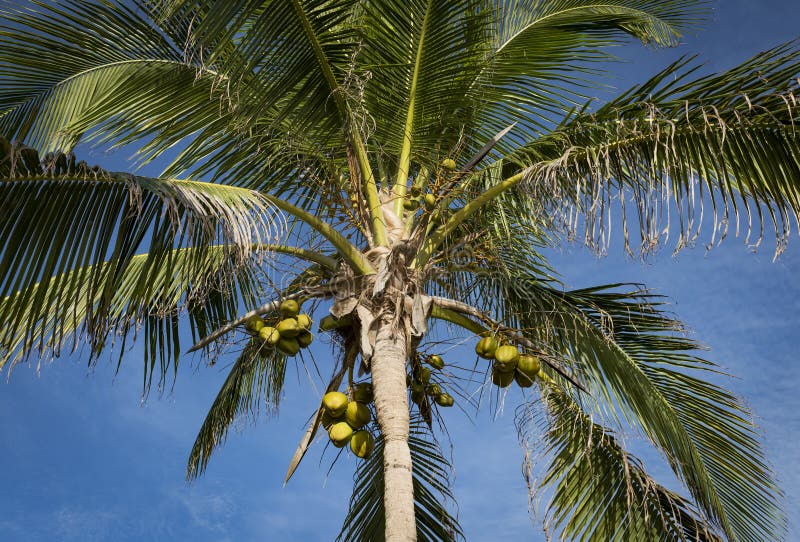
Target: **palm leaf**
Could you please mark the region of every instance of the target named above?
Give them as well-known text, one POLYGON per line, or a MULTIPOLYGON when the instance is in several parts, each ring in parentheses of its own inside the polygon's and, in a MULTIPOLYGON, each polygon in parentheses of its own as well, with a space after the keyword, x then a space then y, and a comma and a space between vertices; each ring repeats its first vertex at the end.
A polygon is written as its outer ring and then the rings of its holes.
POLYGON ((191 480, 201 475, 207 467, 212 452, 225 441, 231 425, 241 416, 256 416, 264 403, 272 410, 276 410, 279 404, 286 368, 286 357, 275 349, 267 347, 259 338, 252 338, 247 344, 231 368, 226 379, 212 404, 200 429, 189 456, 187 468, 187 479, 191 480))
POLYGON ((541 406, 532 404, 522 405, 517 412, 516 425, 527 458, 523 467, 532 493, 549 490, 552 494, 547 506, 546 528, 560 532, 560 539, 596 541, 653 540, 684 542, 693 541, 721 542, 722 538, 691 503, 658 483, 647 474, 641 461, 624 449, 613 433, 594 422, 567 393, 551 385, 544 387, 541 406), (539 488, 534 480, 534 460, 548 458, 539 488))
POLYGON ((714 218, 713 242, 719 230, 725 235, 729 222, 734 222, 738 235, 740 218, 746 221, 748 236, 754 221, 763 233, 764 222, 773 222, 777 239, 776 255, 784 249, 792 221, 796 221, 800 212, 800 137, 794 125, 800 120, 800 112, 795 95, 800 67, 797 44, 789 44, 768 51, 723 74, 691 79, 692 67, 685 61, 674 64, 648 82, 629 91, 596 112, 567 119, 563 127, 526 148, 522 159, 535 164, 529 171, 529 195, 555 223, 573 235, 577 233, 577 217, 583 217, 585 242, 602 250, 607 244, 607 221, 620 207, 611 203, 618 197, 622 205, 621 222, 627 239, 626 199, 634 201, 643 252, 652 251, 669 232, 671 222, 679 222, 677 249, 693 242, 699 233, 705 204, 711 202, 714 218))
MULTIPOLYGON (((412 460, 415 513, 418 540, 434 542, 465 539, 457 520, 448 510, 445 503, 454 498, 450 488, 450 468, 438 445, 424 422, 418 418, 413 418, 410 427, 410 436, 408 442, 412 460)), ((373 453, 358 466, 354 477, 355 483, 349 511, 337 540, 348 541, 378 541, 384 539, 384 528, 383 439, 379 435, 373 453)))

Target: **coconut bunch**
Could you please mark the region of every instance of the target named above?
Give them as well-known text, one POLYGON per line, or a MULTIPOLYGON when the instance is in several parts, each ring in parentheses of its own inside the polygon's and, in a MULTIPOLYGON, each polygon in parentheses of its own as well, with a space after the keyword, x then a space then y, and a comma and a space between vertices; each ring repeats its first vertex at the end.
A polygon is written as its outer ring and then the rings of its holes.
MULTIPOLYGON (((438 199, 436 194, 432 193, 427 193, 423 194, 420 186, 414 183, 409 189, 408 193, 403 202, 404 209, 408 211, 415 211, 421 207, 430 212, 435 209, 438 199)), ((456 167, 455 160, 448 158, 441 162, 441 169, 443 173, 450 174, 455 171, 456 167)))
POLYGON ((250 333, 261 338, 268 347, 275 348, 286 356, 294 356, 303 348, 307 348, 313 341, 313 335, 310 330, 313 322, 309 315, 300 312, 300 305, 296 300, 290 299, 282 302, 279 307, 279 315, 265 318, 258 316, 251 317, 245 324, 245 329, 250 333))
MULTIPOLYGON (((431 381, 432 372, 431 368, 416 364, 412 369, 411 373, 407 375, 407 385, 411 390, 411 401, 418 405, 422 404, 426 396, 430 397, 434 401, 440 406, 445 407, 453 406, 454 402, 454 398, 450 395, 442 391, 440 384, 431 381)), ((444 361, 441 356, 435 354, 422 358, 425 363, 436 370, 441 370, 445 365, 444 361)))
POLYGON ((321 423, 328 432, 329 437, 334 446, 341 448, 349 444, 352 453, 360 458, 367 458, 374 447, 374 438, 370 432, 364 428, 373 419, 369 405, 373 400, 372 384, 365 382, 356 384, 351 390, 350 399, 342 392, 334 391, 324 394, 322 402, 324 407, 321 423))
POLYGON ((477 354, 482 358, 493 360, 492 371, 492 382, 499 387, 505 388, 515 381, 521 388, 527 388, 532 386, 541 370, 540 360, 536 356, 520 352, 516 346, 508 344, 502 344, 495 336, 487 336, 480 339, 475 348, 477 354))

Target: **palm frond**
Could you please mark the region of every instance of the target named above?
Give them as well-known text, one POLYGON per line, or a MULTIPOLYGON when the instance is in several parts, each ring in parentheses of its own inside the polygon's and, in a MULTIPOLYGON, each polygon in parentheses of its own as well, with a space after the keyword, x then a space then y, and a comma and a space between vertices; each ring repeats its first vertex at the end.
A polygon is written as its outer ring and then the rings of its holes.
POLYGON ((596 79, 602 67, 600 62, 612 60, 603 47, 624 41, 629 35, 639 39, 644 43, 659 46, 675 46, 683 32, 696 26, 707 10, 706 2, 694 0, 661 1, 647 0, 560 0, 544 2, 537 0, 505 0, 496 4, 489 52, 483 67, 476 75, 470 89, 484 103, 477 120, 482 123, 482 138, 513 122, 520 123, 512 135, 501 143, 500 148, 509 150, 533 135, 549 130, 565 111, 580 101, 582 88, 587 86, 589 78, 596 79))
POLYGON ((602 288, 561 293, 517 276, 514 287, 508 287, 506 310, 514 313, 526 334, 542 345, 542 350, 559 359, 570 360, 595 399, 592 403, 600 415, 613 415, 617 409, 626 424, 639 430, 659 449, 711 522, 732 539, 753 541, 769 539, 786 528, 785 518, 781 510, 781 494, 765 460, 751 416, 745 406, 731 393, 699 377, 716 371, 715 365, 693 354, 699 345, 679 335, 680 323, 662 314, 658 299, 643 291, 623 292, 602 288))
POLYGON ((247 344, 231 368, 227 377, 210 408, 197 436, 189 456, 186 475, 188 480, 195 479, 205 471, 213 451, 224 442, 231 426, 237 418, 257 415, 264 404, 271 410, 278 409, 286 368, 286 357, 273 348, 267 347, 264 342, 257 338, 252 338, 247 344))
POLYGON ((711 204, 714 221, 711 242, 726 234, 729 222, 733 222, 738 235, 740 219, 746 220, 747 237, 754 226, 760 231, 755 244, 760 243, 765 222, 773 223, 777 239, 776 256, 784 249, 793 222, 797 223, 800 210, 800 135, 796 128, 800 115, 797 98, 800 63, 797 44, 788 44, 761 54, 735 68, 718 75, 691 79, 692 68, 685 60, 672 65, 650 81, 631 90, 594 113, 579 115, 565 121, 564 126, 526 148, 522 160, 534 165, 528 170, 527 190, 539 213, 552 219, 555 225, 574 235, 583 222, 585 242, 603 251, 607 244, 610 215, 620 213, 627 246, 628 229, 625 202, 633 200, 641 237, 641 251, 650 252, 668 236, 671 222, 679 221, 678 249, 693 242, 699 234, 706 205, 711 204))
POLYGON ((722 538, 690 502, 653 480, 647 473, 642 462, 626 450, 611 431, 594 422, 567 393, 555 386, 545 384, 540 404, 523 404, 517 409, 516 424, 523 448, 526 452, 523 468, 533 497, 538 491, 550 491, 551 497, 547 503, 546 529, 560 532, 560 539, 596 541, 654 540, 684 542, 722 542, 722 538), (541 482, 535 481, 536 463, 544 461, 549 458, 542 472, 541 482))
MULTIPOLYGON (((464 536, 457 520, 447 508, 447 501, 454 501, 450 486, 450 467, 423 420, 419 418, 411 418, 409 445, 412 460, 415 513, 418 540, 428 542, 463 540, 464 536)), ((384 540, 384 526, 383 439, 379 436, 372 454, 357 467, 354 477, 355 484, 349 511, 337 540, 346 541, 375 541, 384 540)))

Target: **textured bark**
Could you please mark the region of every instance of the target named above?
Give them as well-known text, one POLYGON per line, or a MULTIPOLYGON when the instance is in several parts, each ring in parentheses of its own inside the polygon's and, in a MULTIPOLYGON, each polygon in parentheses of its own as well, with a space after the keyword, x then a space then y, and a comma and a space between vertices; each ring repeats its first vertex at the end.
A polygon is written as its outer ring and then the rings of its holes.
POLYGON ((393 330, 390 322, 383 321, 379 324, 371 366, 377 417, 384 439, 384 468, 385 541, 390 542, 401 542, 416 541, 416 526, 415 522, 411 456, 408 445, 409 429, 409 412, 406 388, 406 342, 403 329, 393 330))

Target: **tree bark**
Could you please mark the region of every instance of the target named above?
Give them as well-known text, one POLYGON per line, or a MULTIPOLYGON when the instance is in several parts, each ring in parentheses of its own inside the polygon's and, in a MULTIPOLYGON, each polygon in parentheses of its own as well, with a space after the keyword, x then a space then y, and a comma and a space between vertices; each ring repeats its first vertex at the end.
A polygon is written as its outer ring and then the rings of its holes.
POLYGON ((417 541, 412 477, 412 463, 408 444, 409 430, 409 411, 406 387, 406 362, 407 356, 405 332, 402 328, 394 330, 391 321, 384 320, 379 324, 371 366, 377 420, 380 426, 384 441, 384 480, 385 538, 386 542, 402 542, 417 541))

